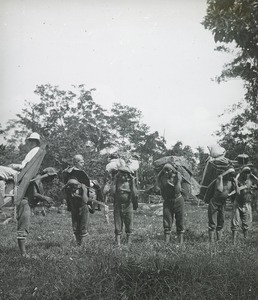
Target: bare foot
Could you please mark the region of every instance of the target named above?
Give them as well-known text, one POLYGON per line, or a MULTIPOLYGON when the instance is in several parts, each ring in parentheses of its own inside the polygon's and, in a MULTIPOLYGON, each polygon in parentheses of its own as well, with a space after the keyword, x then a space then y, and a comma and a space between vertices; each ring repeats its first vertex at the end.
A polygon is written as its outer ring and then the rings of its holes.
POLYGON ((22 257, 25 258, 30 258, 30 254, 29 256, 26 252, 24 253, 22 253, 22 257))

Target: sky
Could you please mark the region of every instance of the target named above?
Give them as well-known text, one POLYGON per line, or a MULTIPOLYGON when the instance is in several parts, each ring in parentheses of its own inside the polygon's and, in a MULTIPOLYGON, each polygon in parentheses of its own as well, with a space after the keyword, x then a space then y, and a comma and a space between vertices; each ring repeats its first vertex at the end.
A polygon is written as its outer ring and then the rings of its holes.
POLYGON ((230 62, 233 56, 213 50, 216 46, 210 31, 204 29, 201 23, 206 13, 206 0, 83 0, 0 0, 0 123, 4 125, 24 108, 24 101, 38 101, 37 96, 33 93, 37 85, 49 83, 68 90, 74 85, 85 84, 87 89, 96 88, 92 95, 94 100, 106 109, 110 109, 114 102, 138 108, 143 113, 143 122, 150 126, 152 132, 157 130, 167 141, 168 147, 179 141, 194 148, 200 146, 206 149, 208 145, 216 143, 217 138, 213 135, 221 123, 229 120, 229 116, 217 117, 232 104, 241 100, 244 94, 243 85, 240 80, 234 80, 224 83, 218 84, 212 79, 219 75, 225 63, 230 62))

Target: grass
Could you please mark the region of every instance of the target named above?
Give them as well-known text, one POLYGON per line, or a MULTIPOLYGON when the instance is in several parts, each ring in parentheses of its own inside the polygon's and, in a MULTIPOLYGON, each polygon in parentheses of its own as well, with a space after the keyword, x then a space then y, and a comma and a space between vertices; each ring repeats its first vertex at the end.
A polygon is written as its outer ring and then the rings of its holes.
POLYGON ((167 245, 163 240, 162 217, 153 215, 153 209, 136 212, 135 217, 135 231, 132 246, 119 248, 114 245, 114 229, 111 216, 111 225, 105 224, 103 212, 97 212, 91 216, 90 231, 86 245, 82 247, 77 247, 73 239, 71 228, 71 222, 69 213, 62 215, 53 210, 45 216, 33 216, 31 230, 28 240, 27 247, 29 254, 34 254, 35 258, 27 259, 20 257, 16 243, 16 233, 15 222, 1 228, 0 253, 0 299, 113 299, 119 299, 123 300, 132 299, 258 299, 258 263, 257 214, 254 215, 254 229, 245 241, 241 235, 236 246, 231 245, 229 222, 230 224, 230 211, 227 212, 226 224, 222 241, 212 246, 208 244, 207 223, 207 206, 199 207, 186 204, 186 226, 185 243, 182 247, 177 244, 175 234, 172 234, 172 242, 167 245))

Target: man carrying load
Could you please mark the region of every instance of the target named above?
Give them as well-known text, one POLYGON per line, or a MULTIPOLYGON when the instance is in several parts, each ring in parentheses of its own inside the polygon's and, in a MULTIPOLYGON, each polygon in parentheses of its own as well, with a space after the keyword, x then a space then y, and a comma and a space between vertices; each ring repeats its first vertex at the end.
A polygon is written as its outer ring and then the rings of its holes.
POLYGON ((165 240, 168 243, 170 240, 171 228, 175 217, 177 236, 178 234, 178 241, 181 245, 183 243, 184 225, 184 199, 182 195, 182 189, 181 185, 182 181, 182 177, 181 173, 176 170, 170 163, 166 163, 158 175, 158 182, 161 192, 162 198, 164 199, 163 206, 163 226, 164 230, 165 240))
POLYGON ((111 193, 114 198, 114 214, 115 236, 116 242, 119 247, 121 243, 121 236, 123 232, 123 226, 125 226, 126 239, 126 243, 129 244, 131 243, 131 236, 133 228, 133 210, 137 210, 138 206, 137 190, 135 185, 135 181, 130 169, 126 166, 121 166, 118 170, 112 183, 111 188, 111 193))
POLYGON ((245 165, 237 176, 236 185, 236 196, 233 203, 233 210, 232 214, 231 227, 233 240, 233 244, 237 243, 236 242, 237 236, 237 232, 240 226, 240 223, 242 223, 241 225, 244 237, 246 238, 249 230, 252 223, 252 209, 251 204, 253 195, 257 189, 258 183, 258 178, 251 173, 251 168, 245 165))
POLYGON ((216 230, 217 241, 221 240, 221 236, 225 218, 225 210, 226 200, 228 199, 229 195, 234 189, 236 185, 235 172, 234 168, 230 168, 224 172, 217 177, 214 188, 214 192, 212 197, 209 202, 208 209, 208 221, 209 239, 212 244, 214 241, 214 231, 216 230))
POLYGON ((40 137, 38 133, 34 132, 26 139, 29 143, 30 150, 24 159, 20 164, 11 164, 8 166, 0 166, 0 210, 4 203, 5 189, 5 185, 6 181, 11 180, 13 180, 15 175, 24 168, 27 164, 36 154, 40 148, 39 149, 40 143, 40 137))
POLYGON ((39 174, 31 181, 23 199, 17 204, 17 237, 18 245, 20 252, 23 257, 28 258, 29 256, 26 251, 26 246, 25 248, 26 240, 27 236, 29 232, 30 225, 31 207, 35 207, 39 202, 43 202, 50 206, 53 202, 52 198, 48 197, 49 196, 44 195, 44 186, 47 182, 51 182, 57 175, 56 169, 49 167, 45 169, 39 174))

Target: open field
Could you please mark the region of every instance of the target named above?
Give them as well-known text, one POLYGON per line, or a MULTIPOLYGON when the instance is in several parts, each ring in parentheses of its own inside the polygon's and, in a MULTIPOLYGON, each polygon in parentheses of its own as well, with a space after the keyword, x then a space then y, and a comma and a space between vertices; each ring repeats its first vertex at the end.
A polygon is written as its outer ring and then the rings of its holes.
POLYGON ((28 254, 34 254, 35 258, 27 259, 20 257, 16 243, 16 234, 15 223, 0 227, 0 261, 1 265, 0 274, 0 299, 120 299, 124 300, 129 299, 258 299, 258 233, 257 229, 258 215, 254 214, 254 229, 250 232, 250 236, 245 240, 240 236, 238 244, 234 247, 231 243, 229 226, 230 220, 230 210, 227 211, 227 216, 223 239, 220 243, 210 246, 208 242, 206 206, 198 207, 187 203, 186 208, 186 224, 185 245, 179 246, 176 242, 176 237, 173 233, 173 241, 167 246, 163 241, 162 217, 153 214, 153 209, 140 210, 135 215, 135 232, 132 245, 119 248, 115 246, 114 241, 112 213, 110 213, 111 224, 107 225, 104 221, 103 212, 96 212, 91 216, 90 231, 86 245, 80 248, 75 245, 71 230, 71 222, 69 213, 62 215, 53 210, 45 216, 33 216, 31 230, 28 240, 28 254))

